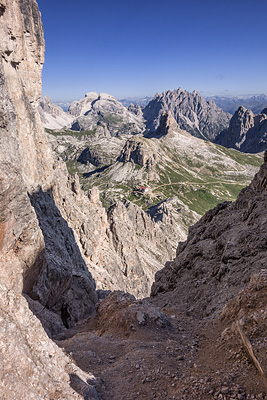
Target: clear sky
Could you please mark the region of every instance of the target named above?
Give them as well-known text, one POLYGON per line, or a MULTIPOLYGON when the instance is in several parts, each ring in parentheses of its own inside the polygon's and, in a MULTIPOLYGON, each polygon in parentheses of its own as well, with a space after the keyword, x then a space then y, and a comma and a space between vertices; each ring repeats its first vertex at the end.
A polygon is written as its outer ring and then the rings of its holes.
POLYGON ((267 0, 120 0, 37 0, 41 12, 44 26, 46 45, 46 53, 43 74, 43 95, 49 95, 54 101, 80 99, 88 92, 92 91, 109 93, 118 98, 133 96, 150 96, 163 91, 180 87, 190 91, 195 89, 204 95, 254 94, 267 92, 267 0))

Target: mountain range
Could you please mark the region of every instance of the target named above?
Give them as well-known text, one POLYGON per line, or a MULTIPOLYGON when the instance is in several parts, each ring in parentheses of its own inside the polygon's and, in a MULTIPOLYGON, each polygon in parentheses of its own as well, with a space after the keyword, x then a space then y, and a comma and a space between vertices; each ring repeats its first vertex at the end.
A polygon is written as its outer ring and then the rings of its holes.
POLYGON ((241 96, 232 97, 220 96, 212 96, 204 98, 208 101, 211 100, 215 102, 217 106, 224 110, 226 113, 234 114, 239 107, 242 106, 247 109, 251 110, 255 114, 260 114, 263 109, 267 107, 267 94, 259 94, 261 95, 241 96))
MULTIPOLYGON (((118 105, 124 125, 132 112, 133 134, 121 130, 118 122, 109 116, 115 114, 117 103, 106 95, 91 95, 81 103, 87 103, 89 114, 73 115, 73 122, 85 117, 89 125, 98 114, 100 123, 87 132, 64 129, 44 131, 38 110, 41 93, 41 78, 45 45, 40 13, 35 0, 0 0, 0 136, 0 316, 1 344, 0 397, 4 400, 48 399, 53 400, 145 400, 149 399, 214 400, 264 400, 266 396, 265 374, 267 369, 266 328, 267 314, 266 225, 267 153, 257 155, 244 154, 195 137, 180 128, 170 110, 162 110, 156 130, 135 133, 140 121, 137 114, 118 105), (235 201, 224 201, 210 210, 189 229, 187 240, 179 243, 176 253, 163 265, 163 253, 172 249, 178 227, 186 224, 186 214, 192 219, 200 217, 192 210, 198 208, 209 189, 213 197, 230 194, 240 181, 244 186, 249 179, 250 184, 243 188, 235 201), (78 174, 69 175, 64 160, 84 169, 83 180, 107 173, 108 180, 103 181, 102 193, 117 181, 118 186, 111 190, 123 195, 122 199, 105 208, 99 200, 99 190, 92 180, 91 187, 82 189, 78 174), (125 198, 121 184, 140 172, 140 180, 149 179, 149 187, 142 183, 132 194, 145 208, 152 199, 163 194, 163 198, 145 210, 125 198), (165 191, 177 186, 177 198, 168 198, 165 191), (108 121, 102 111, 103 105, 108 111, 108 121), (105 157, 109 159, 110 171, 105 166, 105 157), (151 191, 155 196, 145 197, 151 191)), ((75 104, 74 114, 81 104, 75 104)), ((195 109, 193 116, 201 117, 195 109)))
POLYGON ((64 118, 65 114, 63 110, 59 116, 58 105, 53 113, 52 103, 48 97, 41 100, 40 107, 40 114, 45 127, 53 129, 55 124, 51 118, 52 117, 59 120, 59 125, 69 127, 73 130, 80 131, 90 130, 97 125, 106 127, 114 137, 120 130, 127 133, 156 132, 162 113, 169 111, 172 115, 180 129, 186 130, 194 136, 211 140, 218 134, 227 127, 231 116, 220 109, 211 101, 207 102, 195 91, 191 93, 180 89, 157 94, 142 111, 138 105, 129 104, 128 109, 112 96, 103 93, 99 95, 96 92, 88 93, 83 100, 71 102, 66 118, 72 118, 72 121, 65 125, 61 123, 60 118, 64 118))

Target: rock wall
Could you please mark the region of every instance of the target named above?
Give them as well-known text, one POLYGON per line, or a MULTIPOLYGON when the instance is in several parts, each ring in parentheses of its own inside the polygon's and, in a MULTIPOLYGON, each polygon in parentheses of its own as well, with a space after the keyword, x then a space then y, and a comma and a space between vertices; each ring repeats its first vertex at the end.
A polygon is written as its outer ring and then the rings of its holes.
POLYGON ((220 133, 214 142, 230 148, 234 148, 243 152, 252 153, 257 153, 266 150, 267 146, 267 109, 264 109, 259 115, 254 115, 252 111, 240 106, 233 116, 230 121, 229 127, 220 133))
MULTIPOLYGON (((80 392, 84 390, 96 397, 94 389, 85 383, 89 376, 82 373, 47 336, 41 324, 30 310, 26 300, 27 294, 37 301, 38 314, 49 313, 48 308, 58 301, 66 289, 73 293, 76 285, 72 269, 78 260, 83 259, 72 243, 63 255, 54 251, 46 245, 52 239, 44 235, 43 225, 49 212, 54 216, 49 222, 51 228, 59 220, 58 231, 64 224, 67 232, 57 232, 53 240, 55 244, 58 239, 70 240, 71 234, 53 200, 53 191, 55 172, 50 148, 40 122, 39 115, 36 111, 41 93, 41 74, 44 57, 44 47, 43 30, 37 3, 33 0, 0 0, 0 51, 1 55, 0 70, 0 261, 0 332, 1 361, 0 398, 5 399, 34 399, 54 398, 77 399, 82 397, 70 386, 71 376, 75 377, 73 387, 80 392), (65 264, 64 272, 55 266, 61 262, 65 264), (52 256, 57 256, 62 259, 52 263, 52 256), (40 274, 41 283, 37 278, 40 274), (73 258, 72 251, 76 254, 73 258)), ((94 289, 94 283, 87 269, 83 266, 79 269, 85 272, 85 280, 89 287, 84 299, 87 303, 87 309, 81 311, 87 314, 93 310, 96 297, 94 289)))
MULTIPOLYGON (((30 397, 43 398, 49 384, 55 392, 65 391, 65 398, 77 398, 68 385, 69 375, 73 369, 70 362, 47 337, 43 329, 51 336, 65 329, 60 317, 63 303, 67 303, 71 308, 70 327, 94 313, 97 294, 90 270, 97 281, 98 288, 131 291, 139 297, 148 295, 155 271, 159 268, 166 255, 163 232, 140 208, 119 203, 107 214, 99 200, 97 190, 92 190, 87 197, 82 191, 77 178, 70 178, 63 163, 52 158, 52 154, 37 111, 41 92, 41 73, 44 56, 43 30, 37 5, 34 0, 12 0, 8 3, 2 1, 0 20, 1 47, 0 80, 0 188, 0 253, 1 317, 2 343, 6 353, 3 357, 3 398, 13 398, 11 380, 17 386, 16 399, 30 397), (15 371, 21 371, 16 380, 8 372, 12 366, 15 371), (33 388, 25 394, 22 385, 33 388), (130 254, 134 242, 138 248, 130 254), (9 333, 11 324, 17 333, 9 333), (51 368, 53 353, 57 355, 51 368), (61 374, 65 378, 59 383, 61 374), (45 352, 45 356, 36 356, 41 353, 45 352), (155 266, 155 252, 158 259, 155 266), (25 360, 25 364, 21 363, 21 357, 25 360)), ((94 390, 83 383, 84 390, 94 390)), ((168 248, 169 255, 173 249, 171 244, 168 248)))

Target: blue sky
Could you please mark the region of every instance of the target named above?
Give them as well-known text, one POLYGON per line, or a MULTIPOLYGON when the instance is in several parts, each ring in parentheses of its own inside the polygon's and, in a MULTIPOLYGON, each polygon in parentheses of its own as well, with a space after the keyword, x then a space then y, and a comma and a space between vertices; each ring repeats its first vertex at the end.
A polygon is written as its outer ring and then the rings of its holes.
POLYGON ((88 0, 37 0, 42 16, 45 34, 46 50, 43 78, 43 95, 49 95, 54 101, 80 99, 89 91, 106 92, 118 98, 133 96, 150 96, 162 91, 179 87, 191 91, 195 89, 204 95, 215 94, 223 95, 238 94, 254 94, 267 92, 267 26, 266 22, 267 8, 267 0, 137 0, 133 1, 111 0, 92 1, 88 0))

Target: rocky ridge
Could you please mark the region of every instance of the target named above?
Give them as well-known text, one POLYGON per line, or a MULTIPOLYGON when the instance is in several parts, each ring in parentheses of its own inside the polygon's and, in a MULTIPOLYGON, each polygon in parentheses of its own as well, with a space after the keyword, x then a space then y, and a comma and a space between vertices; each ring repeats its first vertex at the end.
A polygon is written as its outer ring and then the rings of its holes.
MULTIPOLYGON (((223 130, 227 127, 231 116, 216 106, 212 100, 206 101, 195 91, 191 92, 184 91, 180 88, 173 91, 170 90, 161 94, 156 94, 143 110, 138 104, 130 104, 127 108, 112 96, 104 93, 98 94, 94 92, 87 93, 84 99, 72 102, 65 116, 70 122, 66 125, 63 119, 58 117, 58 127, 62 128, 67 125, 70 128, 75 131, 83 131, 92 130, 99 126, 103 127, 110 132, 111 136, 127 134, 147 134, 156 132, 159 126, 162 114, 166 113, 175 120, 179 128, 188 132, 192 135, 205 140, 212 140, 223 130), (70 117, 74 118, 71 123, 70 117)), ((52 121, 58 111, 57 106, 55 112, 50 104, 50 110, 48 109, 47 100, 42 100, 41 105, 41 113, 43 121, 52 121), (46 107, 42 106, 45 101, 46 107)))
POLYGON ((247 153, 258 153, 267 149, 267 114, 266 107, 259 115, 254 115, 252 111, 240 106, 230 121, 229 128, 223 131, 216 137, 215 142, 229 148, 234 148, 247 153))
MULTIPOLYGON (((142 400, 149 399, 262 399, 266 398, 264 383, 242 349, 242 342, 233 322, 241 317, 242 327, 250 339, 264 371, 266 370, 266 271, 262 270, 266 263, 266 205, 267 159, 249 187, 244 189, 235 203, 224 203, 209 212, 191 229, 187 243, 179 245, 176 260, 166 265, 165 272, 158 273, 152 298, 137 300, 131 295, 119 291, 109 294, 95 291, 94 281, 88 270, 90 260, 93 271, 105 253, 112 269, 115 264, 110 243, 114 243, 113 249, 127 260, 137 238, 130 242, 118 222, 117 216, 123 221, 129 219, 143 227, 144 237, 149 236, 152 219, 167 219, 168 204, 161 202, 161 208, 151 210, 150 217, 141 210, 135 211, 131 203, 123 202, 113 207, 107 214, 99 202, 97 190, 93 189, 86 194, 81 190, 77 176, 69 177, 63 163, 53 157, 37 111, 41 89, 40 80, 44 48, 42 28, 37 3, 33 0, 0 1, 1 62, 0 67, 0 159, 1 196, 0 201, 0 284, 1 370, 0 393, 2 399, 99 399, 142 400), (72 312, 67 321, 62 317, 62 305, 67 302, 72 312), (125 251, 120 236, 126 236, 125 251), (206 296, 208 288, 213 298, 206 296), (221 315, 223 304, 229 300, 221 315), (107 226, 113 227, 108 234, 107 226), (253 275, 249 282, 250 271, 253 275)), ((191 145, 188 136, 180 131, 177 136, 171 132, 168 138, 191 145)), ((122 275, 132 274, 134 265, 122 270, 122 275)), ((138 254, 134 252, 132 260, 136 261, 138 254)))
POLYGON ((39 112, 42 123, 45 128, 52 129, 61 129, 62 127, 70 125, 74 118, 68 113, 64 112, 64 110, 59 106, 53 103, 49 97, 50 96, 44 96, 44 97, 40 99, 39 106, 39 112))
POLYGON ((180 128, 199 138, 209 140, 213 140, 221 131, 227 127, 231 116, 216 106, 213 101, 206 102, 197 91, 189 92, 180 88, 172 91, 170 90, 161 94, 156 94, 154 97, 143 110, 143 114, 146 121, 146 126, 149 131, 155 132, 159 125, 162 112, 170 112, 180 128))
POLYGON ((157 132, 146 135, 123 135, 119 137, 105 137, 97 132, 83 133, 71 133, 71 131, 51 132, 49 136, 54 152, 66 161, 70 174, 77 172, 84 190, 90 189, 93 185, 97 185, 100 191, 101 200, 107 208, 117 201, 125 198, 146 209, 166 198, 176 196, 192 210, 201 214, 224 198, 235 199, 237 187, 247 184, 255 173, 260 162, 259 156, 241 155, 235 151, 224 149, 209 142, 194 138, 188 133, 179 129, 173 117, 169 113, 163 114, 157 132), (148 187, 148 191, 143 196, 139 192, 139 186, 148 187), (209 186, 213 181, 214 187, 209 186))

